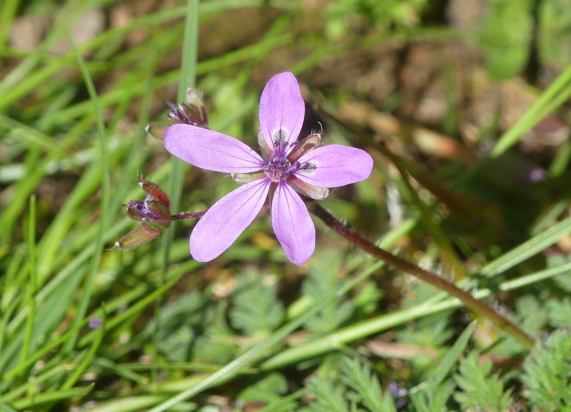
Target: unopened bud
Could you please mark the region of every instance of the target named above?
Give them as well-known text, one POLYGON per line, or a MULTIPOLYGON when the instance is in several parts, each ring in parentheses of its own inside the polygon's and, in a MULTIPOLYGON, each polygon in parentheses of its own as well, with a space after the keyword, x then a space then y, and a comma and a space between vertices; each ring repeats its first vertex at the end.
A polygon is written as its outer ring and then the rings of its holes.
MULTIPOLYGON (((177 104, 170 102, 166 102, 169 109, 167 116, 171 124, 188 124, 199 127, 206 128, 208 127, 208 117, 204 102, 203 95, 195 89, 189 88, 186 94, 185 102, 177 105, 177 104)), ((148 135, 163 141, 167 125, 153 124, 149 124, 145 129, 148 135)))
POLYGON ((177 105, 170 102, 166 103, 170 110, 168 114, 169 119, 173 124, 182 123, 206 128, 208 123, 207 115, 202 94, 195 89, 189 88, 186 95, 186 99, 184 103, 177 105))
POLYGON ((131 219, 142 222, 142 225, 128 233, 116 242, 115 246, 122 249, 129 249, 137 247, 147 243, 158 236, 169 227, 172 220, 169 208, 170 200, 167 194, 156 184, 145 179, 140 179, 139 184, 146 194, 144 201, 136 200, 129 201, 125 206, 127 210, 127 214, 131 219))
POLYGON ((134 220, 141 221, 144 219, 145 215, 145 205, 143 201, 133 200, 132 200, 127 203, 126 207, 127 211, 127 215, 132 219, 134 220))

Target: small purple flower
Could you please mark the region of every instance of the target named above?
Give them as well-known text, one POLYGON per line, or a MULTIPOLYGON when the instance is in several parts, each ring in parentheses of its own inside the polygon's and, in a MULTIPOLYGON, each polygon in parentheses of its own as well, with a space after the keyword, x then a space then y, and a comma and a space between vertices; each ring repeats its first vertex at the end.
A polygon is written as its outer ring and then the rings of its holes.
POLYGON ((91 329, 97 329, 101 327, 103 323, 102 319, 100 317, 94 316, 89 317, 88 326, 91 329))
POLYGON ((204 169, 231 174, 236 182, 245 184, 216 202, 204 215, 196 225, 190 237, 190 253, 197 261, 206 262, 215 258, 225 251, 252 222, 262 208, 270 192, 273 229, 288 259, 295 264, 302 264, 310 258, 315 248, 315 228, 308 211, 299 193, 314 199, 323 199, 329 194, 328 189, 362 181, 370 175, 373 163, 371 156, 363 150, 335 144, 318 148, 321 135, 314 133, 301 140, 297 140, 304 120, 305 106, 296 78, 289 72, 275 74, 267 83, 261 96, 259 112, 260 131, 258 136, 262 157, 249 147, 235 138, 210 130, 186 124, 175 124, 166 129, 164 142, 165 148, 172 154, 193 165, 204 169))

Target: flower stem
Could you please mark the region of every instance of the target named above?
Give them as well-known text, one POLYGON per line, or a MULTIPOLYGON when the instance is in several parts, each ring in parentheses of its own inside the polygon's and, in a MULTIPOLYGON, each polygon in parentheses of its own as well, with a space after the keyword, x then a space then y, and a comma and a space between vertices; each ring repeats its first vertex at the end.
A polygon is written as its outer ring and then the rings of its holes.
POLYGON ((175 214, 170 216, 171 220, 178 220, 193 219, 197 219, 203 216, 206 212, 207 211, 199 211, 197 212, 188 212, 175 214))
POLYGON ((412 275, 459 299, 470 309, 494 322, 497 326, 522 342, 526 347, 531 348, 534 343, 533 338, 504 316, 485 303, 477 299, 467 292, 459 288, 449 281, 433 273, 427 271, 404 259, 390 253, 378 247, 339 221, 327 211, 314 202, 311 207, 312 212, 324 222, 328 226, 351 243, 368 253, 403 271, 412 275))

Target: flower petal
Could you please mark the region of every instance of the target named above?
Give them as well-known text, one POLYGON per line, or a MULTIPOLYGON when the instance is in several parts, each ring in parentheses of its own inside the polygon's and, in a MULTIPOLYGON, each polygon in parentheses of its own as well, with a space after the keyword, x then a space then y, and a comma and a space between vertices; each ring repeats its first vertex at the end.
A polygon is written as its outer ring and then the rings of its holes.
POLYGON ((261 179, 242 186, 226 195, 212 206, 208 210, 196 225, 190 236, 190 252, 194 259, 201 262, 209 261, 217 257, 225 251, 252 222, 261 209, 267 196, 270 185, 266 179, 261 179))
POLYGON ((272 207, 272 225, 277 238, 282 246, 287 257, 292 263, 300 265, 306 262, 312 256, 315 246, 315 228, 306 206, 298 194, 285 183, 278 184, 273 198, 272 207))
POLYGON ((373 160, 371 156, 363 150, 346 146, 334 144, 318 148, 306 154, 299 159, 301 168, 294 174, 300 179, 311 185, 330 188, 342 186, 364 180, 368 178, 371 172, 373 164, 373 160))
POLYGON ((167 151, 194 166, 214 171, 230 173, 246 173, 261 170, 263 161, 257 153, 245 144, 235 138, 210 130, 186 124, 176 124, 166 128, 164 144, 167 151))
POLYGON ((297 81, 294 75, 289 72, 283 72, 275 75, 268 81, 261 95, 259 113, 259 118, 261 131, 268 145, 272 148, 277 147, 277 140, 282 140, 284 149, 297 140, 303 124, 305 111, 305 104, 297 81))

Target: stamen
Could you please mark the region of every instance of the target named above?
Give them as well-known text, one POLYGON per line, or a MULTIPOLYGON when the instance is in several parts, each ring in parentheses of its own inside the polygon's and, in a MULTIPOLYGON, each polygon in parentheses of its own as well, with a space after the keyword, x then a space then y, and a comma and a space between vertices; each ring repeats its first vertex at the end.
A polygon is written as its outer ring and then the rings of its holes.
POLYGON ((287 179, 290 174, 298 168, 297 164, 291 164, 284 155, 280 151, 276 150, 272 155, 270 159, 265 164, 264 170, 266 174, 274 183, 278 183, 287 179))
POLYGON ((288 134, 287 130, 286 130, 282 128, 274 131, 272 137, 273 143, 274 141, 274 146, 278 152, 285 152, 285 148, 287 141, 288 134))

